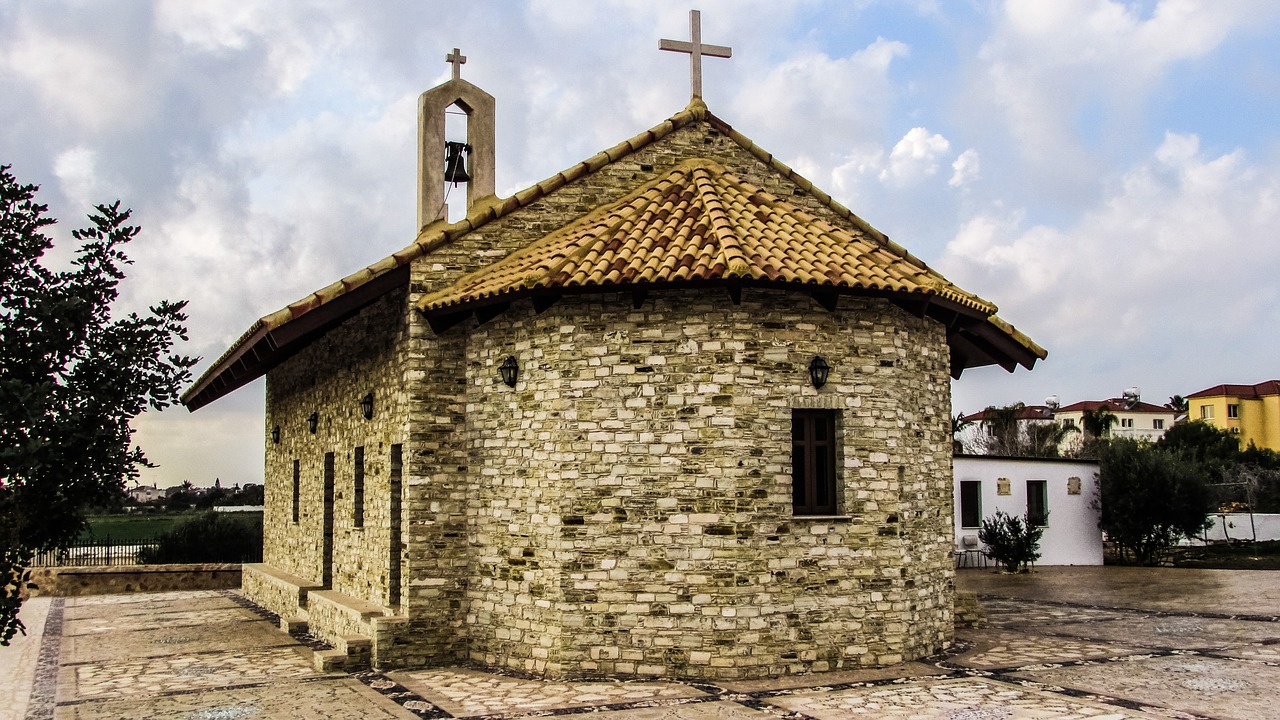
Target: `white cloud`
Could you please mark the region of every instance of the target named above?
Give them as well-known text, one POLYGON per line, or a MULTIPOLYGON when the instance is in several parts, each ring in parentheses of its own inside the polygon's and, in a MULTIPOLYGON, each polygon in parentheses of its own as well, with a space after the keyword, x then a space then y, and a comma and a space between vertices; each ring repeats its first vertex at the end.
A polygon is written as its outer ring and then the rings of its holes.
POLYGON ((979 179, 981 175, 981 166, 979 152, 971 148, 962 152, 952 164, 953 173, 947 184, 952 187, 962 187, 979 179))
POLYGON ((1081 122, 1097 123, 1100 135, 1133 138, 1144 129, 1139 119, 1149 99, 1169 80, 1179 64, 1204 57, 1224 45, 1232 33, 1277 16, 1277 5, 1260 0, 1223 3, 1212 0, 1161 0, 1145 15, 1140 5, 1103 0, 1007 0, 993 32, 977 54, 977 66, 962 100, 982 123, 1002 122, 1035 183, 1082 189, 1094 184, 1104 158, 1096 155, 1079 132, 1081 122))
POLYGON ((1149 362, 1155 358, 1129 358, 1134 348, 1174 333, 1187 340, 1186 352, 1218 357, 1231 345, 1228 336, 1272 325, 1280 300, 1272 278, 1280 260, 1280 245, 1264 241, 1280 223, 1280 167, 1250 166, 1240 152, 1205 158, 1195 136, 1170 133, 1148 161, 1130 170, 1115 184, 1114 195, 1082 213, 1076 221, 1061 229, 1045 225, 1025 226, 1023 212, 992 211, 972 216, 950 242, 940 266, 956 282, 1008 306, 1036 338, 1046 345, 1080 348, 1124 362, 1149 362))
POLYGON ((939 166, 939 158, 949 151, 951 145, 941 134, 930 134, 926 128, 916 127, 907 132, 891 151, 888 164, 880 173, 880 179, 884 182, 901 187, 936 174, 939 166))

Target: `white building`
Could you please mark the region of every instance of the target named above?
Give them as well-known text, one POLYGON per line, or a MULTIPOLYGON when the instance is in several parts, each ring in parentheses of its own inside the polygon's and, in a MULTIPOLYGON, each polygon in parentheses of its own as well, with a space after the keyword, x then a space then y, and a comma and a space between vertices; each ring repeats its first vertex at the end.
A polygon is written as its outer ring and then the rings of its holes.
POLYGON ((954 459, 954 529, 958 563, 970 566, 980 559, 983 548, 977 538, 982 521, 1000 511, 1017 516, 1046 517, 1040 546, 1041 556, 1035 565, 1103 565, 1103 550, 1097 477, 1098 463, 1091 460, 1025 458, 1000 458, 976 455, 957 455, 954 459))
POLYGON ((1073 436, 1077 442, 1082 438, 1084 412, 1105 409, 1109 411, 1117 418, 1110 429, 1110 438, 1129 438, 1154 442, 1163 437, 1165 431, 1174 425, 1176 413, 1173 409, 1144 402, 1136 399, 1111 398, 1103 401, 1081 401, 1057 409, 1053 416, 1057 422, 1072 425, 1082 431, 1073 436))
POLYGON ((150 486, 140 486, 129 489, 127 493, 132 500, 139 503, 147 503, 164 497, 165 493, 154 485, 150 486))

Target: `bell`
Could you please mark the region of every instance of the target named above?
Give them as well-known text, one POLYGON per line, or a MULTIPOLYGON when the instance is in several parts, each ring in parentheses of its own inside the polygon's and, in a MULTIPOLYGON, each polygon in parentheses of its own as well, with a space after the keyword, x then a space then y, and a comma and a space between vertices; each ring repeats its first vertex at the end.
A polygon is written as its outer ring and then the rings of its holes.
POLYGON ((471 178, 466 168, 465 158, 471 151, 470 145, 460 142, 446 141, 445 181, 456 184, 470 182, 471 178))

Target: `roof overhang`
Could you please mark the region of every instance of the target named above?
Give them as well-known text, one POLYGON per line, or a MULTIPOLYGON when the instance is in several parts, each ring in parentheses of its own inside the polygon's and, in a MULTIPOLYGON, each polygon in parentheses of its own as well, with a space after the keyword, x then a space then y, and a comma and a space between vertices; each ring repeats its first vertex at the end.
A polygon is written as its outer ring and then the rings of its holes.
POLYGON ((183 394, 181 401, 190 411, 194 411, 255 380, 294 354, 311 341, 357 313, 390 291, 408 284, 410 266, 404 265, 382 274, 357 287, 274 328, 261 319, 222 357, 209 368, 194 385, 183 394))

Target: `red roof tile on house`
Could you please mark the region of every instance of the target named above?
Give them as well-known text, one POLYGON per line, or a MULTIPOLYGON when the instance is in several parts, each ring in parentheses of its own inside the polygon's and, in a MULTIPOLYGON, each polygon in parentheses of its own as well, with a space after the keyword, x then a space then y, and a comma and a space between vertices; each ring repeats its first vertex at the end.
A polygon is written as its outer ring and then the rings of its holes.
POLYGON ((1280 395, 1280 380, 1271 380, 1252 385, 1224 384, 1211 387, 1186 396, 1187 399, 1209 397, 1232 397, 1244 399, 1255 399, 1266 396, 1280 395))

